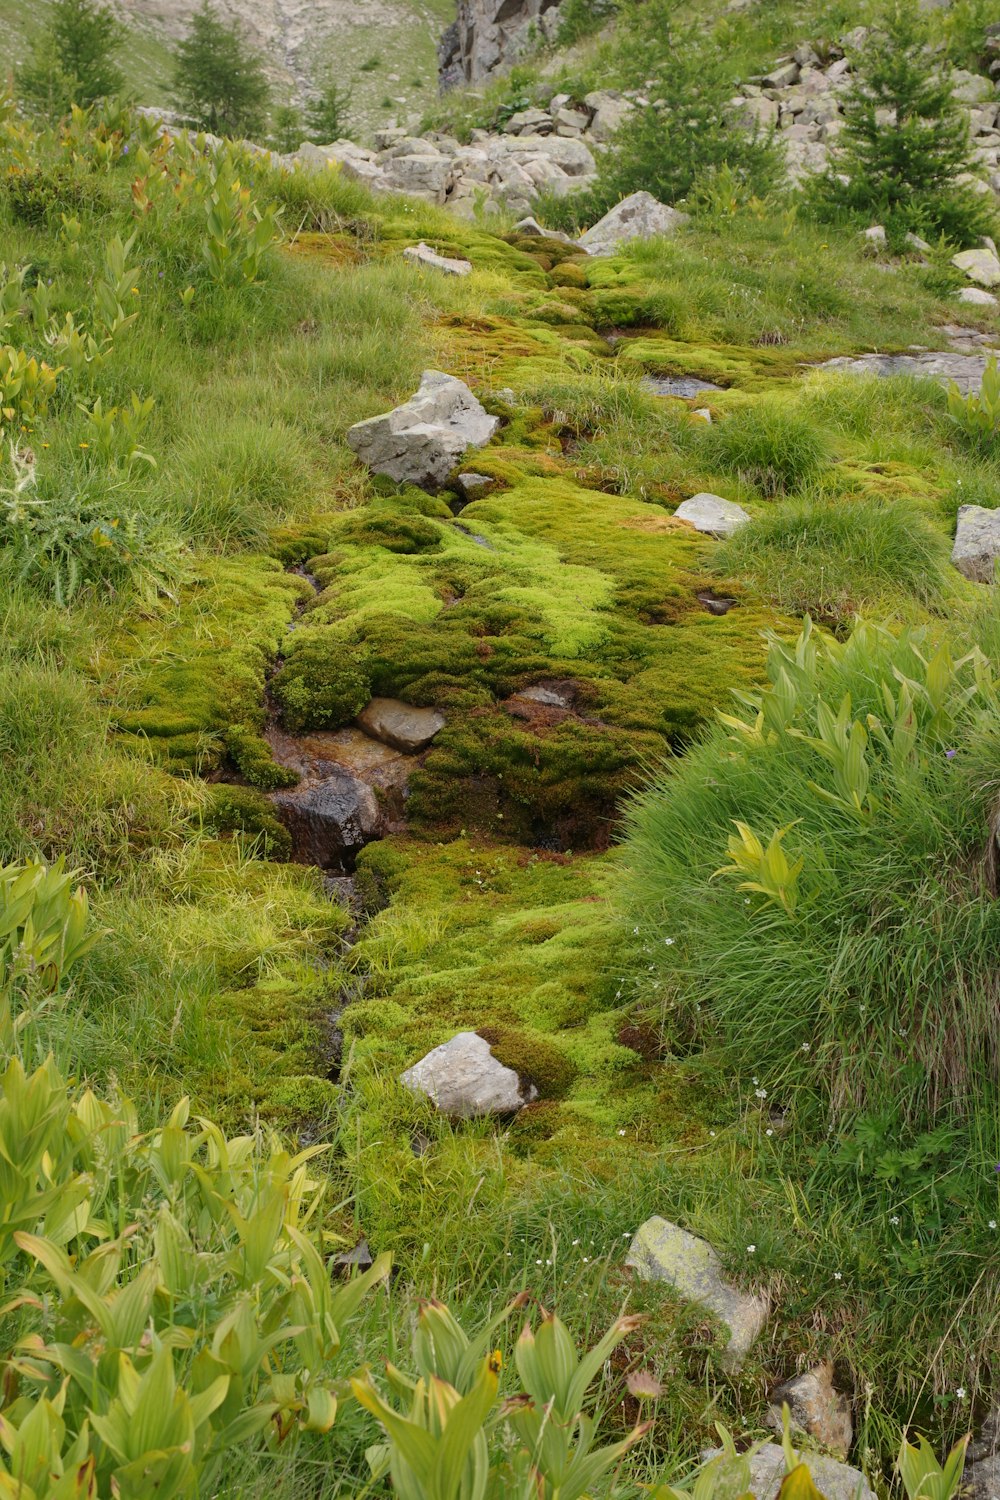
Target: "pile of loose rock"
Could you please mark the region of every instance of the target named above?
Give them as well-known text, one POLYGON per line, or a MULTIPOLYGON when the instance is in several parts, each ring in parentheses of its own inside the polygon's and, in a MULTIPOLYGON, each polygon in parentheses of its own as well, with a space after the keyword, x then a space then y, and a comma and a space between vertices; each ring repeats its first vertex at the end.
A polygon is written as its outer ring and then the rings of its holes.
MULTIPOLYGON (((850 52, 864 43, 865 29, 859 28, 842 39, 843 45, 831 48, 823 59, 809 43, 799 47, 793 55, 779 59, 767 73, 748 82, 731 102, 732 109, 748 128, 776 129, 783 144, 789 177, 795 183, 828 166, 830 149, 843 127, 843 101, 851 80, 850 52)), ((968 110, 974 158, 985 169, 986 179, 970 178, 970 185, 1000 194, 1000 66, 995 66, 994 78, 960 69, 953 71, 953 90, 956 100, 968 110)), ((996 51, 996 63, 1000 65, 1000 25, 989 29, 986 49, 996 51)))

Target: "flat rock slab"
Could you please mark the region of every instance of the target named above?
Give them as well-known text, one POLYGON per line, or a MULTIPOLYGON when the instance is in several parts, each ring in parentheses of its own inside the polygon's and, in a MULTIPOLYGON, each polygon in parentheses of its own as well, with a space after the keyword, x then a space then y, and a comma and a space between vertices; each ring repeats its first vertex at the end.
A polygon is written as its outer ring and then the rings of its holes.
POLYGON ((881 355, 873 354, 856 357, 843 357, 824 362, 818 369, 833 370, 852 375, 885 377, 904 376, 934 379, 945 384, 954 381, 965 395, 980 388, 988 356, 947 352, 927 352, 918 354, 896 355, 881 355))
POLYGON ((438 271, 444 274, 461 277, 470 274, 473 268, 471 262, 463 259, 445 257, 437 253, 422 241, 417 246, 405 248, 403 252, 404 259, 419 266, 438 271))
POLYGON ((959 508, 955 540, 951 560, 964 576, 975 582, 992 583, 995 577, 995 564, 1000 555, 1000 509, 992 510, 970 504, 959 508))
POLYGON ((377 836, 380 828, 380 811, 374 792, 367 784, 342 767, 331 765, 323 779, 271 794, 271 799, 291 835, 294 857, 297 861, 325 868, 341 866, 345 856, 349 858, 377 836))
POLYGON ((700 532, 719 538, 724 538, 731 535, 752 519, 740 505, 704 491, 682 502, 674 513, 674 518, 687 523, 700 532))
POLYGON ((356 723, 367 735, 400 752, 413 755, 426 748, 445 725, 445 717, 435 709, 410 705, 400 700, 385 698, 373 698, 357 717, 356 723))
POLYGON ((523 1083, 516 1072, 500 1063, 493 1055, 489 1044, 475 1032, 461 1032, 446 1043, 435 1048, 400 1077, 400 1082, 413 1093, 422 1094, 431 1100, 442 1114, 461 1119, 514 1114, 538 1096, 533 1085, 523 1083))
POLYGON ((634 1236, 625 1264, 636 1271, 641 1279, 666 1282, 684 1298, 705 1305, 730 1331, 730 1341, 722 1358, 730 1369, 737 1370, 766 1323, 769 1308, 766 1298, 737 1290, 724 1280, 718 1255, 711 1245, 663 1218, 656 1216, 644 1222, 634 1236))
POLYGON ((355 454, 375 472, 401 482, 410 482, 424 489, 437 490, 444 482, 466 449, 485 446, 495 432, 500 420, 488 414, 466 384, 456 377, 430 369, 423 374, 418 392, 408 401, 392 411, 355 424, 347 433, 347 442, 355 454))
POLYGON ((644 376, 641 381, 642 388, 656 395, 689 399, 705 392, 720 392, 723 388, 715 384, 690 376, 644 376))
POLYGON ((669 206, 663 204, 648 192, 640 191, 630 195, 606 214, 580 237, 578 243, 590 256, 607 256, 615 254, 622 246, 632 241, 673 234, 688 221, 688 216, 669 206))
MULTIPOLYGON (((876 1500, 863 1474, 853 1467, 821 1454, 804 1452, 801 1456, 806 1464, 816 1487, 825 1500, 876 1500)), ((750 1458, 750 1491, 757 1500, 772 1500, 778 1493, 786 1472, 783 1449, 778 1444, 767 1444, 750 1458)), ((723 1451, 719 1449, 711 1452, 707 1457, 715 1457, 723 1451)))

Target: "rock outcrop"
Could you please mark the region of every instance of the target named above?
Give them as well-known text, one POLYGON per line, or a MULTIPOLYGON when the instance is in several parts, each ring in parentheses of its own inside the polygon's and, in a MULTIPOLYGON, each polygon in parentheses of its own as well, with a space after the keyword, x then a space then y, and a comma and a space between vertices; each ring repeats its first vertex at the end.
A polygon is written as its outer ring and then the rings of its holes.
POLYGON ((443 484, 459 459, 469 447, 482 447, 491 439, 498 425, 498 418, 489 415, 465 383, 456 377, 430 369, 424 372, 418 391, 410 400, 392 411, 355 424, 347 433, 347 441, 353 452, 376 473, 434 491, 443 484))
POLYGON ((489 1043, 475 1032, 463 1032, 434 1049, 401 1076, 400 1082, 413 1093, 422 1094, 431 1100, 439 1111, 451 1118, 466 1119, 487 1116, 505 1116, 513 1114, 538 1097, 534 1085, 524 1083, 515 1071, 505 1066, 494 1057, 489 1043))
POLYGON ((379 806, 373 791, 368 785, 343 767, 330 765, 321 781, 300 783, 297 787, 272 793, 271 797, 281 818, 291 833, 295 857, 298 861, 324 868, 341 868, 345 863, 350 869, 353 858, 362 847, 376 837, 380 828, 379 806))
POLYGON ((766 1298, 737 1290, 723 1278, 719 1258, 712 1246, 665 1219, 654 1216, 642 1224, 633 1238, 625 1264, 645 1280, 666 1282, 685 1299, 704 1304, 730 1331, 730 1339, 722 1359, 730 1369, 737 1370, 764 1326, 768 1315, 766 1298))
POLYGON ((462 84, 480 81, 499 69, 510 66, 541 41, 554 41, 558 28, 557 0, 459 0, 456 20, 443 32, 438 48, 439 86, 444 90, 462 84))
POLYGON ((624 245, 632 241, 671 235, 688 222, 688 216, 660 202, 650 192, 638 191, 628 196, 607 213, 580 237, 579 243, 590 256, 596 257, 613 255, 624 245))

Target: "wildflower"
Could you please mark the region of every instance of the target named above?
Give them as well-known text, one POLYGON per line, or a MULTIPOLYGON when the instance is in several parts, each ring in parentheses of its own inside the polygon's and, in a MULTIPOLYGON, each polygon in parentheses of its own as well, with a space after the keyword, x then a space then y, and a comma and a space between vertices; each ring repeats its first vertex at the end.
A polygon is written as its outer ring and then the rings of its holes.
POLYGON ((572 1245, 574 1246, 578 1246, 580 1242, 578 1238, 572 1241, 572 1245))
POLYGON ((757 1248, 755 1244, 750 1244, 746 1246, 747 1253, 751 1254, 755 1254, 757 1248))
POLYGON ((767 1089, 759 1088, 755 1090, 755 1097, 762 1100, 767 1099, 767 1089))
POLYGON ((631 1394, 638 1399, 655 1399, 663 1393, 663 1388, 651 1373, 644 1371, 629 1372, 626 1378, 626 1383, 631 1394))
POLYGON ((834 1279, 838 1281, 842 1280, 842 1274, 839 1270, 834 1273, 834 1279))
POLYGON ((765 1133, 768 1138, 772 1137, 774 1133, 773 1129, 768 1128, 765 1133))
POLYGON ((617 1134, 621 1137, 624 1137, 626 1133, 625 1129, 619 1129, 617 1134))
POLYGON ((83 450, 89 449, 90 444, 82 441, 79 445, 80 449, 85 449, 83 450))
POLYGON ((944 753, 946 759, 952 759, 956 757, 958 753, 956 749, 947 749, 944 753))
POLYGON ((997 1220, 992 1219, 988 1221, 988 1228, 991 1230, 996 1230, 997 1226, 997 1220))
POLYGON ((966 1398, 966 1391, 964 1387, 960 1387, 956 1389, 955 1396, 963 1402, 966 1398))
POLYGON ((810 1042, 806 1041, 801 1044, 801 1050, 804 1052, 809 1052, 811 1048, 810 1042))
POLYGON ((756 1086, 760 1082, 757 1076, 752 1077, 752 1084, 756 1086))
POLYGON ((675 940, 671 937, 669 937, 664 939, 664 944, 667 946, 672 946, 675 940))
POLYGON ((583 1258, 583 1262, 584 1264, 588 1264, 590 1258, 585 1256, 583 1258))
POLYGON ((900 1219, 898 1215, 893 1215, 889 1218, 889 1222, 892 1227, 898 1227, 900 1223, 900 1219))

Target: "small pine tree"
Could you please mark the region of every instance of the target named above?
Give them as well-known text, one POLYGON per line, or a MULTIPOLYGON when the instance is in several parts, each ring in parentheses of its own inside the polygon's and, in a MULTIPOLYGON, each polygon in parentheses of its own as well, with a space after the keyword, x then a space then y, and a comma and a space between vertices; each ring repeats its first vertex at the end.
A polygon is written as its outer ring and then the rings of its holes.
POLYGON ((854 61, 851 85, 844 102, 844 125, 828 171, 810 188, 808 196, 825 216, 839 213, 882 222, 893 241, 899 243, 908 231, 943 235, 965 245, 990 228, 993 213, 961 177, 973 168, 967 120, 952 95, 950 69, 928 48, 929 27, 915 0, 893 0, 854 61))
POLYGON ((249 46, 242 32, 237 27, 227 25, 218 17, 209 0, 205 0, 193 16, 188 34, 178 47, 175 61, 174 88, 177 103, 200 127, 215 134, 235 137, 252 136, 263 131, 270 91, 261 60, 249 46))
POLYGON ((275 108, 272 118, 272 145, 280 154, 294 152, 306 137, 300 112, 293 105, 285 105, 275 108))
POLYGON ((50 117, 56 117, 67 112, 72 103, 87 107, 97 100, 118 94, 123 87, 124 77, 114 58, 124 45, 127 33, 112 12, 91 0, 55 0, 48 22, 36 40, 29 61, 15 73, 20 97, 28 107, 50 117))
POLYGON ((317 144, 329 144, 343 137, 347 128, 347 114, 351 101, 351 90, 340 87, 334 80, 328 80, 307 107, 306 116, 308 139, 317 144))

